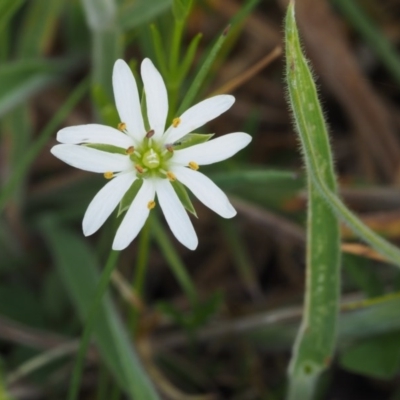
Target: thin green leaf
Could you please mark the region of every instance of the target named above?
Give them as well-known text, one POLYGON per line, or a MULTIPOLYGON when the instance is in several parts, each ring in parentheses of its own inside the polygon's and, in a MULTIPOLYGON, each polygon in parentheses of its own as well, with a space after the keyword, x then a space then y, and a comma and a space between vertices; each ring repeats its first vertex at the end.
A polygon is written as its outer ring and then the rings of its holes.
POLYGON ((161 76, 167 77, 168 75, 168 71, 167 67, 166 60, 165 48, 162 42, 161 36, 157 27, 155 24, 151 24, 150 27, 153 43, 156 59, 161 72, 161 76))
POLYGON ((64 0, 51 1, 45 0, 36 0, 30 2, 25 14, 24 13, 25 18, 20 24, 21 29, 19 32, 19 42, 17 48, 18 56, 25 58, 32 58, 44 53, 49 49, 49 46, 54 39, 59 15, 64 5, 64 0))
POLYGON ((181 104, 177 113, 177 115, 180 115, 191 106, 203 83, 208 74, 211 67, 221 48, 227 37, 229 30, 229 26, 224 29, 224 30, 215 42, 198 71, 181 104))
MULTIPOLYGON (((379 253, 386 257, 388 261, 399 267, 400 267, 400 250, 381 237, 363 223, 357 216, 352 213, 326 183, 323 177, 324 170, 320 167, 325 163, 318 154, 317 145, 314 141, 314 133, 318 131, 319 127, 311 123, 309 115, 314 115, 320 111, 312 108, 314 104, 304 104, 299 85, 305 82, 302 82, 295 79, 298 67, 293 62, 293 60, 288 60, 288 82, 293 82, 293 89, 296 89, 299 96, 292 99, 291 103, 293 108, 298 110, 296 122, 302 143, 302 149, 306 160, 307 170, 311 177, 316 188, 336 214, 362 239, 366 242, 379 253), (293 79, 289 79, 292 75, 293 79)), ((287 31, 288 38, 286 42, 294 41, 293 36, 297 36, 297 30, 287 31)), ((288 15, 294 13, 294 8, 291 4, 288 15)), ((295 52, 296 48, 292 48, 291 53, 295 52)), ((296 50, 300 52, 300 47, 296 50)), ((302 88, 307 90, 309 88, 302 88)))
POLYGON ((192 4, 192 0, 173 0, 172 4, 172 8, 174 16, 176 20, 181 21, 186 19, 190 11, 192 4))
POLYGON ((189 46, 180 64, 181 64, 178 73, 178 81, 181 82, 185 79, 193 62, 199 43, 203 36, 203 34, 202 33, 198 33, 191 41, 189 46))
MULTIPOLYGON (((85 320, 94 298, 99 277, 97 267, 97 262, 92 252, 78 236, 58 225, 56 217, 52 215, 43 216, 39 224, 49 245, 57 267, 76 307, 81 319, 85 320)), ((120 319, 108 296, 105 296, 101 302, 94 325, 94 334, 101 354, 119 384, 129 393, 132 398, 145 399, 159 399, 152 385, 141 366, 138 358, 124 330, 120 319)))
MULTIPOLYGON (((305 308, 301 327, 296 340, 289 368, 289 399, 312 399, 319 376, 328 366, 332 357, 336 341, 340 280, 339 268, 340 264, 340 236, 338 220, 331 208, 325 201, 312 179, 308 155, 303 149, 308 177, 308 191, 307 252, 305 308)), ((302 147, 304 149, 304 136, 308 135, 313 144, 313 155, 318 161, 322 180, 332 193, 336 192, 336 182, 326 126, 313 79, 306 60, 301 50, 295 19, 293 1, 288 8, 285 26, 287 74, 287 80, 289 91, 289 100, 297 130, 300 136, 302 147)))

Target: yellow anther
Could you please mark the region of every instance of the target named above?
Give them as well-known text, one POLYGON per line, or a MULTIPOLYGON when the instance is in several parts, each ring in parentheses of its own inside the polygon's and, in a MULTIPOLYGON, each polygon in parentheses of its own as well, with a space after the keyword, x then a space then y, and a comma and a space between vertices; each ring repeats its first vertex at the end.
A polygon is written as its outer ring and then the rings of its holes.
POLYGON ((189 165, 189 167, 193 170, 197 170, 199 169, 199 165, 195 162, 194 161, 190 161, 188 165, 189 165))
POLYGON ((127 148, 125 152, 126 152, 126 154, 130 155, 131 153, 132 155, 135 149, 134 150, 134 146, 131 146, 127 148))
POLYGON ((147 206, 149 210, 153 209, 156 205, 156 202, 153 200, 152 200, 148 202, 147 206))
POLYGON ((127 130, 126 129, 126 123, 122 122, 121 121, 118 125, 118 130, 123 131, 127 130))
POLYGON ((166 148, 168 152, 172 153, 174 152, 173 145, 171 144, 166 144, 165 147, 166 148))
POLYGON ((113 172, 106 172, 102 175, 104 175, 104 178, 108 179, 112 179, 114 175, 113 172))
POLYGON ((138 164, 134 166, 136 167, 135 168, 140 174, 144 172, 143 167, 138 164))
POLYGON ((151 138, 153 135, 154 137, 155 131, 153 130, 151 130, 146 133, 146 138, 151 138))
POLYGON ((176 181, 177 178, 176 177, 174 173, 170 171, 169 170, 166 174, 166 175, 170 182, 176 181))
POLYGON ((179 118, 174 118, 172 122, 172 126, 175 128, 178 127, 181 122, 181 119, 179 118))

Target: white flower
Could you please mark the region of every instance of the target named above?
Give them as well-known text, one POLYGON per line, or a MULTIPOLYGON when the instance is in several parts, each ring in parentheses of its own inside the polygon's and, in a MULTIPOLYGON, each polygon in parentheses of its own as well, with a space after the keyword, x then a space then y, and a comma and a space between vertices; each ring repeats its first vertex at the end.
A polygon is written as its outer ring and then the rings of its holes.
POLYGON ((234 104, 234 97, 229 95, 220 95, 205 100, 190 108, 179 117, 174 119, 171 126, 164 132, 168 111, 168 100, 165 84, 160 74, 148 58, 141 63, 141 74, 144 85, 150 131, 145 130, 137 86, 133 75, 127 64, 121 60, 116 61, 113 72, 113 86, 116 105, 121 121, 117 129, 97 124, 82 125, 61 129, 57 135, 57 140, 62 143, 51 148, 51 153, 71 166, 84 170, 101 173, 110 181, 99 191, 90 204, 83 219, 83 231, 86 237, 97 231, 121 201, 128 190, 136 180, 142 180, 142 184, 117 231, 112 247, 116 251, 127 247, 137 235, 143 226, 151 210, 155 205, 155 194, 170 228, 177 239, 190 250, 197 248, 198 240, 191 222, 171 183, 176 180, 182 183, 205 205, 224 218, 230 218, 237 214, 226 196, 209 178, 197 171, 198 166, 210 164, 227 159, 246 146, 252 140, 248 134, 239 132, 229 134, 207 142, 176 150, 183 137, 229 109, 234 104), (100 150, 98 144, 115 146, 124 149, 119 154, 100 150), (84 144, 95 144, 98 148, 90 147, 84 144))

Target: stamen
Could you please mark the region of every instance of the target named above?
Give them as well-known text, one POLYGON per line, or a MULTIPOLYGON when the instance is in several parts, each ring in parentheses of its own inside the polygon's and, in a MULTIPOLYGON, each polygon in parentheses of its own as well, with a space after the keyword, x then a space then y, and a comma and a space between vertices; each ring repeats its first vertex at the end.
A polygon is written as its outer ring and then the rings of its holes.
POLYGON ((168 151, 168 152, 172 153, 174 152, 173 145, 171 144, 166 144, 165 147, 168 151))
POLYGON ((135 169, 136 169, 138 173, 142 174, 144 171, 143 167, 138 164, 135 165, 135 169))
POLYGON ((130 155, 134 153, 135 149, 134 150, 134 146, 131 146, 127 148, 125 152, 126 152, 126 154, 130 155))
POLYGON ((174 173, 170 171, 169 170, 166 174, 166 175, 169 180, 169 181, 173 182, 176 181, 177 178, 176 177, 174 173))
POLYGON ((199 165, 195 162, 194 161, 190 161, 188 165, 189 165, 189 167, 193 170, 197 170, 199 169, 199 165))
POLYGON ((118 130, 123 131, 121 132, 126 131, 126 123, 122 122, 121 121, 118 125, 118 130))
POLYGON ((146 133, 146 138, 150 139, 153 135, 154 137, 155 131, 153 129, 149 131, 146 133))
POLYGON ((177 128, 181 122, 181 120, 178 116, 178 118, 174 118, 172 122, 172 126, 175 128, 177 128))
POLYGON ((112 179, 114 175, 113 172, 105 172, 103 175, 105 179, 112 179))
POLYGON ((156 202, 153 200, 152 200, 148 202, 147 206, 149 210, 153 209, 156 205, 156 202))

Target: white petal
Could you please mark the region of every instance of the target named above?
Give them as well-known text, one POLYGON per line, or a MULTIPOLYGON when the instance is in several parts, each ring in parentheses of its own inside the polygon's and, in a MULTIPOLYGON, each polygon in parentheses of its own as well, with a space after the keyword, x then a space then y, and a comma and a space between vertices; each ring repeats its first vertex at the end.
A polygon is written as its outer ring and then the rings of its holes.
POLYGON ((252 139, 250 135, 240 132, 235 133, 231 133, 207 142, 189 147, 184 149, 175 151, 171 162, 175 164, 188 165, 189 161, 193 161, 200 165, 207 165, 222 161, 229 158, 248 145, 252 139))
POLYGON ((123 250, 134 240, 142 228, 149 214, 148 203, 154 199, 155 194, 154 183, 150 180, 143 180, 143 184, 133 201, 117 231, 114 241, 112 246, 113 250, 123 250))
POLYGON ((185 135, 204 125, 206 123, 217 117, 229 109, 233 105, 235 98, 230 95, 218 95, 205 100, 191 107, 180 116, 180 124, 176 127, 170 126, 165 134, 164 143, 174 143, 185 135))
POLYGON ((224 218, 231 218, 236 215, 236 211, 230 203, 229 200, 223 191, 217 186, 207 177, 201 173, 184 167, 174 167, 170 169, 176 176, 179 181, 189 188, 192 193, 205 205, 224 218))
POLYGON ((197 236, 194 230, 193 226, 185 209, 174 190, 170 182, 166 179, 160 179, 156 181, 156 190, 159 203, 168 224, 172 232, 178 241, 191 250, 197 249, 198 241, 197 236))
POLYGON ((110 153, 91 148, 85 146, 69 144, 62 144, 54 146, 50 151, 53 155, 73 167, 88 171, 100 173, 109 172, 117 172, 131 169, 132 165, 129 156, 118 154, 110 153))
POLYGON ((146 132, 145 132, 138 91, 135 79, 128 65, 122 60, 120 59, 115 62, 112 76, 114 94, 116 105, 121 121, 122 122, 126 123, 128 132, 130 136, 139 141, 143 138, 146 132))
POLYGON ((86 124, 88 125, 71 126, 60 130, 57 135, 57 140, 62 143, 67 144, 91 143, 113 145, 118 147, 127 148, 133 145, 134 143, 131 137, 111 127, 98 124, 86 124))
POLYGON ((129 173, 123 174, 116 177, 109 182, 98 192, 89 205, 84 216, 82 225, 84 234, 85 236, 89 236, 97 231, 118 205, 124 195, 136 179, 134 171, 129 173))
POLYGON ((147 108, 147 113, 149 121, 150 129, 154 129, 155 133, 154 138, 156 139, 161 137, 164 132, 166 119, 168 112, 168 100, 167 91, 163 79, 158 71, 153 64, 150 59, 147 58, 143 60, 141 67, 141 73, 145 91, 147 108))

